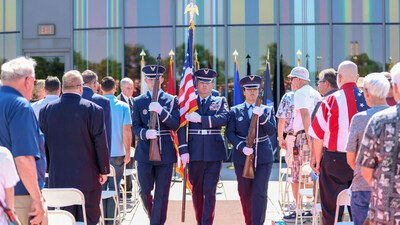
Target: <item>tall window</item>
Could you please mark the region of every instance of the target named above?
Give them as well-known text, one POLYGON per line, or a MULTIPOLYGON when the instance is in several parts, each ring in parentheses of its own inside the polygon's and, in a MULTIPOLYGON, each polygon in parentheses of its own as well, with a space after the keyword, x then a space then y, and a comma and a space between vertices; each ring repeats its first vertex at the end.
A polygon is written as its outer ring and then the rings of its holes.
POLYGON ((74 0, 74 7, 74 68, 80 71, 90 69, 95 71, 99 75, 100 79, 105 76, 112 76, 120 80, 122 73, 123 49, 122 28, 122 0, 74 0))
POLYGON ((20 8, 21 10, 20 4, 21 4, 20 0, 0 0, 0 65, 6 61, 10 59, 14 58, 20 54, 20 8))
MULTIPOLYGON (((233 51, 238 50, 239 73, 241 78, 247 74, 247 60, 251 66, 251 73, 263 76, 265 61, 269 56, 271 67, 271 80, 276 101, 290 86, 287 76, 292 68, 298 65, 299 56, 302 65, 310 70, 310 85, 314 86, 320 71, 327 68, 336 68, 344 60, 352 60, 358 65, 361 77, 373 72, 385 70, 400 60, 400 25, 400 4, 398 0, 253 0, 205 0, 196 2, 199 12, 194 18, 196 27, 194 37, 194 48, 197 52, 200 66, 214 69, 219 73, 214 87, 227 97, 229 103, 232 103, 231 91, 233 84, 233 51), (298 56, 297 51, 303 53, 298 56)), ((74 67, 80 70, 93 69, 101 76, 110 75, 119 78, 126 76, 133 78, 140 78, 140 52, 144 50, 146 64, 155 64, 157 55, 161 54, 161 64, 169 69, 169 50, 175 51, 174 75, 177 86, 181 75, 184 56, 187 46, 188 15, 183 13, 190 0, 74 0, 74 67)), ((8 42, 14 40, 17 44, 6 46, 14 46, 18 44, 19 29, 17 21, 14 29, 16 33, 8 34, 8 42)), ((3 32, 5 24, 1 19, 0 32, 3 32)), ((0 0, 4 4, 11 4, 15 1, 0 0)))

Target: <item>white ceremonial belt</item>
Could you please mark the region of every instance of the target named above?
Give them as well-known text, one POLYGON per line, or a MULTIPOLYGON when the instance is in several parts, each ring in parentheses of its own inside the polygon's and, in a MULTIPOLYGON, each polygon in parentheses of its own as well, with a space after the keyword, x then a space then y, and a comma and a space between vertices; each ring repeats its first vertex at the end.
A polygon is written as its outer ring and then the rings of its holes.
POLYGON ((189 134, 198 135, 210 135, 221 134, 221 130, 217 130, 201 129, 189 129, 189 134))
MULTIPOLYGON (((258 141, 259 142, 263 142, 267 140, 268 140, 269 136, 266 136, 262 137, 256 138, 255 137, 254 142, 258 141)), ((246 137, 244 137, 237 135, 238 137, 244 140, 246 140, 246 137)))
POLYGON ((165 136, 163 135, 167 136, 165 135, 171 135, 170 130, 160 130, 158 133, 159 136, 165 136))

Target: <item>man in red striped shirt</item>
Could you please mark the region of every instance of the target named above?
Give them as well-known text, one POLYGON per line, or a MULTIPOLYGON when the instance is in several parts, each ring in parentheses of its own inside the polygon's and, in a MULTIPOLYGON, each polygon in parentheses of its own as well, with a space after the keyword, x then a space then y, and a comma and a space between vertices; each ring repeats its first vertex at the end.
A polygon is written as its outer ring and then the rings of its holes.
MULTIPOLYGON (((344 61, 338 66, 337 79, 339 90, 323 99, 320 107, 317 112, 308 132, 313 139, 313 148, 315 153, 317 165, 316 170, 321 174, 319 179, 323 220, 323 224, 328 225, 333 224, 336 206, 337 195, 343 190, 350 186, 353 176, 353 171, 347 163, 346 156, 346 142, 352 117, 357 113, 365 110, 368 108, 362 91, 357 87, 356 82, 359 78, 357 65, 350 61, 344 61)), ((343 210, 342 208, 339 215, 340 220, 343 210)))

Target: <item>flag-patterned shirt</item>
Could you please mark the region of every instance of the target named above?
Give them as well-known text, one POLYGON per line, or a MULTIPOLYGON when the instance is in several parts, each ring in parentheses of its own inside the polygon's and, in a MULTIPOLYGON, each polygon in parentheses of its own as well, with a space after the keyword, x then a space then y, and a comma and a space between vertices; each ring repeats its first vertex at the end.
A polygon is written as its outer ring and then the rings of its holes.
POLYGON ((339 90, 323 99, 323 100, 309 129, 309 135, 314 138, 324 140, 323 146, 331 150, 342 152, 346 152, 346 142, 352 117, 357 113, 368 109, 363 93, 356 85, 355 83, 345 83, 339 90))

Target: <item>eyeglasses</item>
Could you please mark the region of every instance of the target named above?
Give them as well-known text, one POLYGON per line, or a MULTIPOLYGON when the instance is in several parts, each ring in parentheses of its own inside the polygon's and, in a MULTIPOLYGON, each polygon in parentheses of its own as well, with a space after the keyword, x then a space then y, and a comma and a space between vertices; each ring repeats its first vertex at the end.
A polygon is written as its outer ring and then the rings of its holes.
POLYGON ((327 80, 320 80, 316 83, 319 84, 326 81, 327 80))
POLYGON ((292 81, 296 78, 298 77, 290 77, 290 81, 292 81))

